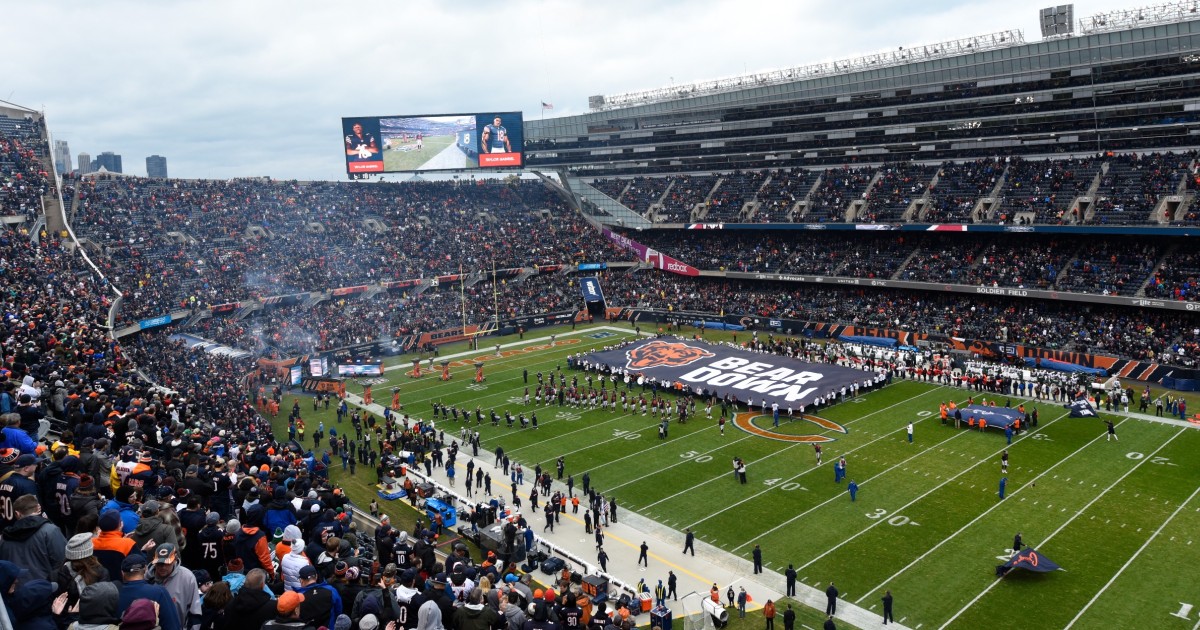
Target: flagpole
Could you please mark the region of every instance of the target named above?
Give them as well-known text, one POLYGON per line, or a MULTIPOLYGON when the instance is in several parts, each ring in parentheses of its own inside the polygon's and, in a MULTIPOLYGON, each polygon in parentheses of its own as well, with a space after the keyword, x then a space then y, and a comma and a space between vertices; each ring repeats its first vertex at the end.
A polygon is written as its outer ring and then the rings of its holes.
POLYGON ((493 278, 494 309, 495 321, 497 332, 499 329, 499 321, 498 298, 498 290, 495 259, 493 258, 492 264, 493 278))

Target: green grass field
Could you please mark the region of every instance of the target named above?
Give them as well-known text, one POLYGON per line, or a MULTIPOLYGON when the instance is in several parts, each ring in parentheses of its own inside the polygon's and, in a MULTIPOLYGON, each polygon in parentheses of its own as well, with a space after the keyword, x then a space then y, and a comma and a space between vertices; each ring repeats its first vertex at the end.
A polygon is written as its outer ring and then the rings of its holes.
MULTIPOLYGON (((384 152, 385 171, 414 171, 433 158, 441 151, 454 143, 456 139, 456 135, 443 135, 441 136, 430 136, 423 139, 423 148, 419 151, 415 149, 416 144, 415 140, 402 144, 398 139, 393 140, 393 145, 384 152), (401 144, 411 147, 410 151, 398 151, 394 149, 401 144)), ((469 166, 467 156, 462 156, 464 166, 469 166)))
MULTIPOLYGON (((702 415, 685 425, 672 423, 668 440, 659 441, 654 418, 620 412, 538 406, 539 430, 479 427, 487 451, 499 446, 529 468, 565 457, 568 473, 589 471, 594 485, 629 509, 673 528, 693 527, 701 540, 747 559, 754 544, 761 544, 767 569, 780 573, 791 562, 804 583, 821 587, 835 579, 845 599, 877 612, 884 588, 895 595, 897 619, 912 628, 1142 628, 1195 628, 1200 597, 1188 576, 1200 561, 1198 484, 1200 431, 1114 415, 1120 441, 1107 442, 1101 420, 1067 417, 1061 406, 1039 401, 1040 426, 1013 439, 1006 500, 996 497, 1004 435, 943 427, 936 416, 940 400, 966 400, 968 391, 900 380, 891 385, 822 411, 820 415, 844 426, 849 431, 824 447, 824 464, 817 467, 811 446, 754 436, 728 425, 724 436, 702 415), (1014 572, 1001 581, 992 576, 1018 530, 1027 542, 1066 570, 1045 574, 1014 572), (848 460, 848 476, 861 486, 856 503, 833 478, 832 462, 841 455, 848 460), (748 461, 749 485, 737 484, 730 471, 734 456, 748 461), (916 422, 914 444, 906 442, 904 426, 916 422)), ((522 370, 528 370, 531 395, 536 385, 535 373, 566 369, 566 356, 632 337, 626 327, 570 331, 560 328, 555 348, 539 341, 548 331, 527 334, 527 345, 506 349, 504 358, 486 360, 486 383, 476 386, 469 360, 449 382, 404 376, 411 360, 403 358, 375 390, 376 402, 388 404, 392 386, 400 386, 406 414, 428 418, 434 400, 471 409, 524 411, 522 370)), ((335 465, 334 476, 363 508, 373 492, 374 471, 360 469, 352 480, 335 465)), ((820 433, 819 426, 797 419, 780 428, 784 433, 820 433)), ((334 423, 332 411, 315 415, 302 403, 308 425, 334 423)), ((459 432, 452 422, 440 422, 448 437, 459 432)), ((362 387, 350 382, 348 391, 360 394, 362 387)), ((756 425, 769 428, 769 418, 758 418, 756 425)))

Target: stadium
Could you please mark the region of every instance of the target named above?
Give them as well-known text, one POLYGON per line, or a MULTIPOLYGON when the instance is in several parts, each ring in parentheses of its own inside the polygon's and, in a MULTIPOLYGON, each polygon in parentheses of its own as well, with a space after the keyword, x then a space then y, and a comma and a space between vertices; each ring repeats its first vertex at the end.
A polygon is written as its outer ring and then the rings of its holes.
POLYGON ((112 169, 75 169, 58 151, 54 113, 0 101, 0 208, 4 289, 0 472, 0 628, 282 628, 466 630, 759 627, 808 628, 1200 628, 1192 570, 1199 560, 1200 328, 1200 9, 1190 1, 1076 17, 1071 5, 1043 10, 1040 39, 1012 29, 766 72, 588 98, 587 112, 546 117, 448 102, 443 113, 389 112, 327 121, 329 138, 343 137, 346 181, 261 178, 252 164, 236 179, 135 177, 112 169), (405 181, 374 177, 422 172, 405 181))

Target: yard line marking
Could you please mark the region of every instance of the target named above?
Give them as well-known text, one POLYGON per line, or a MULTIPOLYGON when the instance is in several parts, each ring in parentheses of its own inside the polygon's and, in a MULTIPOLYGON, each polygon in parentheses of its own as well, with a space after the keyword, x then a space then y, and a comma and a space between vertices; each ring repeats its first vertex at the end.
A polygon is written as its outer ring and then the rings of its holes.
MULTIPOLYGON (((844 427, 857 422, 911 401, 934 392, 941 391, 945 387, 940 387, 935 389, 926 391, 915 395, 909 398, 851 421, 844 423, 844 427)), ((648 505, 645 507, 650 507, 693 491, 701 486, 727 477, 728 473, 721 474, 709 479, 684 490, 663 498, 648 505)), ((760 495, 767 491, 763 491, 736 503, 725 507, 712 514, 692 523, 689 527, 695 526, 697 524, 760 495)), ((796 446, 800 445, 800 443, 796 443, 769 454, 753 463, 761 462, 771 457, 788 451, 796 446)), ((842 454, 841 455, 849 454, 885 438, 886 436, 882 436, 842 454)), ((614 490, 628 484, 658 473, 661 471, 656 471, 615 487, 614 490)), ((816 466, 787 480, 791 481, 814 470, 818 470, 822 466, 816 466)), ((876 391, 882 391, 882 388, 876 391)))
MULTIPOLYGON (((547 438, 548 439, 533 442, 524 446, 505 451, 506 454, 512 454, 531 447, 544 445, 547 442, 572 435, 584 431, 591 431, 598 427, 620 420, 632 417, 633 414, 627 414, 593 424, 585 424, 579 429, 547 438)), ((613 437, 608 440, 593 443, 581 449, 560 454, 562 456, 573 454, 592 447, 607 443, 614 440, 623 439, 622 437, 613 437)), ((630 432, 638 433, 641 430, 634 430, 630 432)))
MULTIPOLYGON (((610 493, 620 488, 635 482, 640 481, 648 477, 657 475, 674 467, 689 463, 692 463, 692 459, 682 459, 680 461, 638 477, 632 479, 608 489, 610 493)), ((674 442, 669 440, 650 448, 634 452, 629 455, 616 459, 592 468, 592 470, 597 470, 631 457, 640 456, 651 449, 674 442)), ((724 443, 708 451, 702 453, 699 455, 710 455, 726 447, 735 445, 745 440, 756 437, 750 433, 731 442, 724 443)), ((703 428, 688 435, 698 435, 702 434, 703 428)), ((721 477, 725 477, 724 473, 721 477)))
MULTIPOLYGON (((1007 444, 991 454, 986 456, 947 480, 938 484, 924 493, 900 507, 892 510, 891 514, 897 514, 950 483, 954 479, 966 474, 977 467, 991 462, 995 457, 1008 448, 1007 444)), ((808 561, 803 567, 810 566, 826 556, 874 528, 888 521, 888 519, 880 518, 858 532, 808 561)), ((1068 415, 1064 412, 1053 420, 1046 422, 1044 427, 1027 432, 1025 436, 1021 437, 1017 441, 1027 439, 1034 433, 1048 426, 1068 415)), ((959 435, 966 435, 971 431, 963 431, 959 435)))
MULTIPOLYGON (((945 387, 940 387, 918 394, 889 406, 845 423, 846 426, 907 403, 931 393, 941 391, 945 387)), ((693 527, 702 522, 721 514, 726 511, 760 496, 774 488, 767 489, 751 495, 733 504, 725 506, 719 510, 692 523, 687 527, 693 527)), ((649 507, 693 491, 703 485, 727 477, 728 473, 721 474, 692 487, 659 500, 645 507, 649 507)), ((843 456, 857 451, 881 440, 891 437, 888 433, 839 455, 843 456)), ((784 453, 801 444, 797 443, 774 452, 752 463, 761 462, 776 455, 784 453)), ((784 483, 793 481, 804 475, 823 468, 825 464, 815 466, 789 478, 784 483)))
MULTIPOLYGON (((510 365, 504 369, 490 372, 490 376, 512 373, 528 368, 525 364, 511 366, 518 359, 536 357, 545 358, 545 353, 556 353, 567 350, 563 357, 569 356, 571 350, 592 350, 605 345, 602 340, 582 340, 575 344, 557 344, 553 347, 546 346, 540 351, 524 352, 499 359, 489 358, 484 365, 489 366, 510 365)), ((445 382, 434 382, 433 387, 427 389, 439 392, 438 396, 411 399, 410 403, 431 401, 446 394, 438 390, 445 386, 463 382, 454 380, 445 382)), ((452 361, 473 356, 487 356, 490 352, 481 350, 462 352, 439 358, 452 361)), ((548 341, 549 336, 527 342, 520 341, 504 344, 502 348, 522 346, 532 346, 548 341)), ((410 363, 398 363, 393 366, 385 367, 385 379, 390 371, 401 370, 399 375, 403 375, 405 370, 411 368, 410 363)), ((520 376, 509 378, 492 380, 487 383, 497 385, 522 380, 520 376)), ((469 372, 470 368, 452 368, 452 374, 456 371, 461 374, 469 372)), ((393 387, 402 385, 410 381, 401 380, 391 383, 393 387)), ((577 336, 588 331, 579 331, 578 335, 570 332, 562 337, 577 336)), ((499 392, 482 398, 490 398, 500 395, 499 392)), ((410 382, 423 383, 424 378, 410 382)), ((625 332, 615 328, 615 332, 625 332)), ((431 378, 439 378, 435 375, 431 378)))
POLYGON ((1162 531, 1183 509, 1189 503, 1200 493, 1199 486, 1153 533, 1145 542, 1092 598, 1063 629, 1069 630, 1135 560, 1159 535, 1162 531))
MULTIPOLYGON (((822 502, 817 504, 795 516, 779 524, 775 527, 771 528, 749 540, 744 542, 736 547, 733 547, 733 551, 736 551, 753 541, 762 539, 762 537, 774 533, 781 528, 810 514, 810 512, 827 505, 840 499, 845 500, 845 493, 840 491, 822 502)), ((895 464, 891 467, 884 469, 880 472, 865 479, 863 481, 859 486, 863 486, 867 482, 877 478, 882 475, 885 475, 915 457, 919 457, 923 455, 921 451, 914 454, 906 460, 895 464)), ((967 432, 962 430, 958 435, 948 439, 947 442, 951 439, 957 438, 961 436, 966 436, 967 432)), ((802 569, 811 564, 811 563, 800 566, 802 569)))
MULTIPOLYGON (((945 537, 927 551, 886 579, 874 588, 867 591, 863 598, 888 584, 924 559, 945 544, 956 537, 988 514, 1003 505, 1003 502, 998 502, 978 515, 949 536, 945 537)), ((1029 481, 1034 482, 1076 455, 1101 438, 1099 436, 1079 447, 1076 451, 1061 459, 1039 475, 1029 481)), ((1030 485, 1026 484, 1009 493, 1009 497, 1016 495, 1030 485)), ((1021 501, 1025 501, 1027 497, 1021 497, 1021 501)), ((1054 420, 1060 419, 1064 416, 1060 416, 1054 420)))
MULTIPOLYGON (((1068 519, 1046 538, 1041 541, 1044 549, 1044 544, 1052 539, 1092 505, 1106 495, 1109 491, 1148 461, 1152 460, 1154 456, 1176 438, 1188 429, 1182 427, 1179 431, 1158 447, 1145 458, 1141 460, 1128 471, 1111 484, 1068 519)), ((938 630, 943 630, 947 627, 995 587, 1004 578, 997 578, 941 626, 938 630)))
MULTIPOLYGON (((595 341, 582 341, 578 344, 562 345, 560 350, 555 350, 548 347, 535 353, 521 354, 487 361, 488 366, 498 366, 503 363, 511 363, 517 359, 538 356, 544 359, 546 352, 555 353, 565 350, 592 350, 604 346, 603 342, 595 341)), ((406 408, 421 403, 428 403, 444 396, 458 394, 458 391, 446 392, 441 388, 456 383, 461 383, 462 381, 436 382, 430 387, 425 388, 425 392, 435 392, 433 396, 413 398, 402 401, 406 408)), ((504 374, 513 373, 526 368, 525 364, 491 372, 492 379, 489 384, 501 386, 506 383, 521 381, 521 376, 497 380, 493 377, 504 374)), ((382 416, 382 413, 377 414, 362 403, 361 395, 348 392, 347 402, 364 409, 369 413, 382 416), (353 400, 352 396, 358 400, 353 400)), ((506 398, 518 395, 506 390, 475 398, 480 401, 501 397, 506 398)), ((446 360, 476 355, 487 355, 486 351, 467 351, 441 358, 446 360)), ((540 340, 532 340, 528 342, 515 342, 503 345, 506 347, 524 345, 532 345, 549 338, 545 337, 540 340)), ((400 387, 409 382, 402 380, 393 381, 389 380, 383 387, 400 387)), ((393 370, 402 369, 409 366, 401 364, 385 367, 385 378, 389 378, 387 373, 393 370)), ((531 408, 535 410, 543 408, 541 405, 531 404, 531 408)), ((410 411, 409 415, 415 417, 421 417, 410 411)), ((375 403, 386 408, 385 402, 375 403)), ((580 331, 580 335, 588 331, 580 331)), ((423 379, 415 382, 422 383, 423 379)), ((460 373, 468 371, 464 369, 460 373)), ((564 357, 571 353, 567 352, 564 357)), ((596 328, 586 330, 596 330, 596 328)))

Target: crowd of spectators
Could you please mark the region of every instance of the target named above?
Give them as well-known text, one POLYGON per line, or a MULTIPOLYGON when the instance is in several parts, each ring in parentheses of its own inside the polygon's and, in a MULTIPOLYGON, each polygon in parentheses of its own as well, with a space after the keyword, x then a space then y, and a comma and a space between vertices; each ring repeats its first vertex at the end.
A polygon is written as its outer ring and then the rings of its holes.
POLYGON ((615 178, 603 178, 592 181, 591 185, 595 188, 614 200, 619 200, 627 186, 630 184, 630 180, 615 178))
POLYGON ((809 210, 802 220, 817 222, 840 221, 852 202, 862 199, 867 202, 853 219, 861 223, 896 223, 905 221, 904 214, 914 201, 929 193, 928 204, 908 220, 935 223, 972 222, 977 202, 995 192, 997 201, 982 220, 1044 224, 1095 224, 1196 223, 1200 217, 1194 203, 1177 214, 1150 215, 1162 197, 1199 188, 1192 173, 1197 151, 1175 153, 1113 154, 1061 159, 990 158, 937 164, 892 163, 879 166, 841 167, 821 171, 802 168, 732 172, 728 174, 693 177, 685 175, 596 180, 592 185, 642 214, 662 198, 667 222, 686 222, 693 206, 720 181, 709 202, 707 221, 776 223, 789 221, 788 214, 798 201, 809 200, 809 210), (1099 175, 1099 183, 1090 208, 1072 208, 1073 200, 1086 194, 1099 175), (754 217, 742 217, 743 204, 755 201, 762 205, 754 217), (867 185, 877 175, 877 180, 868 192, 867 185), (1004 179, 1000 190, 995 189, 1002 175, 1004 179))
POLYGON ((1033 161, 1016 157, 1008 159, 998 219, 1006 222, 1017 217, 1018 213, 1033 213, 1032 223, 1046 223, 1059 224, 1080 222, 1083 218, 1076 213, 1073 217, 1068 215, 1072 202, 1087 192, 1101 168, 1102 158, 1088 158, 1033 161))
POLYGON ((986 245, 980 255, 978 264, 971 264, 966 273, 966 283, 983 286, 1029 288, 1049 290, 1055 286, 1059 274, 1077 248, 1075 243, 1060 239, 1044 240, 1032 238, 1022 240, 1016 247, 993 242, 986 245))
POLYGON ((1162 196, 1177 194, 1182 179, 1192 180, 1189 172, 1196 158, 1196 151, 1184 153, 1121 154, 1106 156, 1108 168, 1097 191, 1092 222, 1097 224, 1120 225, 1142 224, 1170 217, 1151 217, 1162 196))
POLYGON ((834 271, 836 274, 871 279, 887 279, 893 277, 913 253, 912 236, 889 236, 875 238, 857 239, 845 253, 845 264, 834 271))
POLYGON ((978 245, 967 241, 961 242, 945 240, 935 240, 927 243, 899 272, 898 280, 925 282, 943 282, 955 284, 965 283, 969 269, 976 263, 978 245))
POLYGON ((1197 300, 1196 280, 1200 267, 1189 250, 1169 248, 1168 241, 1122 237, 1007 235, 998 238, 961 234, 899 234, 884 232, 844 234, 804 230, 799 232, 700 230, 680 240, 674 232, 644 231, 631 236, 643 243, 701 269, 770 273, 789 273, 903 280, 983 286, 1054 290, 1107 295, 1135 295, 1145 284, 1147 296, 1190 301, 1197 300))
POLYGON ((691 221, 691 212, 696 205, 705 201, 720 177, 713 175, 694 176, 684 175, 672 178, 672 185, 661 201, 662 205, 663 222, 672 223, 684 223, 691 221))
POLYGON ((186 331, 199 337, 269 358, 276 359, 388 340, 407 335, 469 325, 477 325, 524 316, 548 313, 577 307, 577 278, 547 271, 522 280, 516 278, 500 279, 494 285, 490 278, 462 289, 456 284, 448 284, 420 292, 392 290, 364 299, 360 295, 334 296, 314 305, 299 301, 283 305, 268 304, 240 319, 231 314, 202 319, 189 327, 186 331))
POLYGON ((0 116, 0 215, 24 215, 30 220, 42 211, 41 198, 52 191, 54 184, 48 173, 45 163, 39 158, 46 154, 46 141, 44 137, 44 124, 41 118, 25 119, 14 119, 0 116))
POLYGON ((1146 283, 1162 254, 1163 246, 1156 240, 1135 239, 1118 241, 1106 240, 1094 241, 1078 251, 1057 286, 1063 290, 1108 295, 1134 295, 1146 283))
POLYGON ((921 220, 928 223, 971 223, 972 213, 978 200, 991 194, 1004 170, 1006 164, 993 158, 983 158, 978 160, 956 163, 950 162, 943 164, 938 172, 936 184, 931 189, 927 205, 923 210, 921 220))
POLYGON ((1200 251, 1192 250, 1176 250, 1163 258, 1146 288, 1146 295, 1153 298, 1192 301, 1200 301, 1200 251))
POLYGON ((669 178, 635 177, 628 181, 628 185, 619 201, 638 214, 646 215, 653 205, 659 203, 671 181, 669 178))
POLYGON ((1132 308, 1049 301, 1029 301, 998 297, 836 287, 695 277, 642 271, 608 277, 606 289, 614 304, 680 312, 713 313, 715 303, 725 315, 743 314, 760 317, 855 325, 990 341, 1149 360, 1168 354, 1182 365, 1195 365, 1200 358, 1195 341, 1200 318, 1195 315, 1132 308))
POLYGON ((706 221, 721 221, 738 222, 742 220, 741 212, 745 203, 754 201, 758 192, 761 188, 769 175, 769 171, 760 170, 756 171, 738 171, 722 176, 719 187, 709 198, 706 221))
POLYGON ((855 222, 900 222, 911 203, 925 194, 932 178, 937 171, 936 167, 906 163, 885 165, 879 172, 879 178, 868 195, 866 207, 855 218, 855 222))
POLYGON ((876 169, 867 167, 843 167, 828 169, 822 173, 820 182, 810 196, 808 210, 805 216, 805 220, 822 222, 833 221, 842 221, 851 202, 866 198, 866 189, 876 169))
POLYGON ((196 181, 101 177, 73 182, 79 193, 72 220, 77 232, 106 251, 105 273, 127 293, 121 311, 122 323, 159 315, 171 310, 264 296, 421 277, 491 268, 554 264, 587 260, 623 260, 627 255, 602 239, 541 182, 501 183, 491 179, 472 182, 381 183, 372 184, 275 182, 258 180, 196 181), (422 247, 411 245, 416 234, 422 238, 422 247))
POLYGON ((757 198, 761 205, 755 217, 755 223, 772 223, 787 222, 796 203, 804 200, 811 191, 819 173, 805 169, 788 169, 774 170, 769 173, 770 178, 759 191, 757 198))

